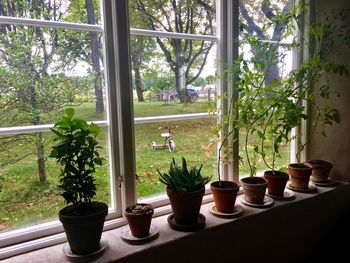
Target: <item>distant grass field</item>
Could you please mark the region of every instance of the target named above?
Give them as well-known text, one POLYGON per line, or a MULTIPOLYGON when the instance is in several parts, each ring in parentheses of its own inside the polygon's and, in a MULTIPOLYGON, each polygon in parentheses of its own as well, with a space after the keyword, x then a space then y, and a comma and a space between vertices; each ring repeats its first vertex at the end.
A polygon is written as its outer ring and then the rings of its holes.
MULTIPOLYGON (((216 161, 214 148, 211 156, 206 156, 204 150, 214 136, 213 131, 216 122, 215 118, 205 118, 202 119, 161 122, 135 125, 136 169, 138 177, 137 186, 137 193, 139 198, 156 195, 164 192, 165 188, 158 180, 157 167, 161 172, 166 172, 173 157, 178 161, 183 156, 189 161, 189 165, 198 165, 203 164, 203 175, 213 176, 213 180, 216 180, 216 161), (161 133, 167 132, 170 126, 176 146, 176 150, 173 154, 166 149, 151 150, 151 142, 162 143, 161 133)), ((43 184, 39 182, 36 160, 34 155, 30 155, 22 160, 5 168, 2 173, 4 179, 3 190, 0 194, 0 233, 19 227, 57 219, 58 210, 65 205, 57 188, 59 181, 59 168, 53 159, 46 158, 47 182, 43 184)), ((186 105, 172 102, 168 105, 158 102, 146 102, 140 103, 134 102, 134 111, 135 117, 144 117, 162 115, 182 114, 206 111, 206 102, 197 102, 186 105)), ((110 203, 109 166, 107 161, 96 171, 96 181, 98 188, 96 199, 110 203)), ((86 103, 76 107, 76 115, 89 121, 104 120, 104 115, 94 113, 94 103, 86 103)), ((11 151, 14 156, 34 152, 35 146, 33 139, 31 143, 24 143, 20 141, 11 151)), ((102 147, 101 154, 107 158, 108 149, 106 128, 102 128, 99 138, 102 147)), ((50 132, 45 132, 45 150, 48 155, 52 141, 50 132)), ((282 165, 287 163, 289 150, 286 146, 279 164, 282 165)), ((59 112, 45 117, 47 123, 53 123, 58 119, 59 112)), ((248 170, 245 164, 240 169, 240 174, 247 174, 248 170)), ((265 169, 261 164, 260 168, 265 169)))

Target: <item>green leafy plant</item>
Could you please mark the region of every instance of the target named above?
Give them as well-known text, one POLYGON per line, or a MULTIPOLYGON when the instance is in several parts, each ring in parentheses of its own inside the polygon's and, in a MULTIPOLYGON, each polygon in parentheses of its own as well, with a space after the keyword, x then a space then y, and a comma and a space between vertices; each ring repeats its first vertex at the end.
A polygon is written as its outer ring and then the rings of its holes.
POLYGON ((51 130, 54 134, 54 141, 58 143, 53 145, 50 157, 55 158, 62 167, 61 171, 60 186, 59 186, 62 191, 62 195, 67 204, 73 204, 74 209, 79 213, 83 213, 88 209, 92 199, 96 194, 96 187, 95 180, 93 176, 97 166, 101 166, 103 160, 96 149, 100 148, 96 139, 99 133, 99 126, 93 123, 89 124, 84 120, 74 117, 75 112, 73 108, 68 108, 60 119, 51 130))
POLYGON ((157 169, 159 176, 159 180, 173 191, 176 192, 190 192, 198 190, 203 187, 210 181, 211 177, 202 176, 201 174, 202 164, 198 169, 195 165, 188 170, 187 165, 186 159, 182 156, 182 166, 177 163, 173 157, 168 173, 162 173, 157 169))
MULTIPOLYGON (((306 136, 305 142, 299 146, 296 158, 300 163, 300 153, 315 133, 316 129, 320 129, 322 135, 326 135, 326 128, 334 123, 340 123, 339 111, 331 105, 330 97, 335 96, 341 96, 336 92, 332 91, 328 74, 337 74, 341 76, 350 74, 345 65, 330 61, 328 56, 334 49, 328 47, 332 45, 344 45, 349 46, 349 30, 341 26, 341 32, 335 37, 333 32, 337 32, 337 17, 344 20, 343 16, 346 12, 342 10, 338 12, 333 11, 324 24, 319 23, 312 26, 309 33, 310 41, 303 40, 305 44, 313 47, 309 55, 297 68, 282 76, 278 77, 267 83, 271 68, 283 61, 284 54, 279 51, 281 40, 294 34, 295 26, 299 23, 302 12, 306 10, 304 6, 299 5, 286 14, 280 14, 273 23, 279 23, 285 27, 276 43, 270 43, 259 41, 258 37, 247 34, 243 34, 244 40, 257 52, 255 58, 244 58, 242 53, 236 62, 223 74, 230 74, 238 77, 237 85, 238 93, 223 98, 227 101, 228 109, 221 115, 222 123, 218 128, 225 132, 221 142, 220 150, 228 142, 228 146, 222 154, 224 158, 231 155, 229 151, 230 143, 234 141, 233 134, 235 133, 243 135, 244 145, 242 160, 248 164, 251 176, 256 176, 258 162, 261 162, 272 171, 276 170, 276 160, 281 157, 280 152, 281 147, 288 144, 295 138, 290 134, 293 128, 300 127, 302 120, 308 119, 311 115, 306 114, 306 102, 312 111, 314 121, 310 124, 310 130, 306 136), (330 37, 336 40, 336 44, 329 40, 330 37)), ((300 40, 296 39, 289 44, 283 44, 284 48, 288 50, 295 48, 300 48, 300 40)))

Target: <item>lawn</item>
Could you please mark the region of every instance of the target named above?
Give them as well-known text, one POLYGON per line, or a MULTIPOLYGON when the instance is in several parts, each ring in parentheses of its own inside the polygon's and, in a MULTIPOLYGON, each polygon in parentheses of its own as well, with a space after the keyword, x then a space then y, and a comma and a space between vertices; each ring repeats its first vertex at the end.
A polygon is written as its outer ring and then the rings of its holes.
MULTIPOLYGON (((202 119, 140 124, 135 126, 136 168, 138 177, 137 186, 137 193, 139 198, 143 198, 156 195, 164 192, 166 187, 158 182, 157 169, 164 172, 168 170, 170 161, 173 157, 180 161, 182 156, 186 157, 190 165, 198 165, 203 164, 203 173, 216 179, 216 172, 215 149, 212 149, 212 155, 206 155, 204 149, 209 145, 210 141, 214 137, 213 128, 216 122, 215 118, 206 118, 202 119), (165 149, 151 150, 152 141, 162 143, 161 133, 166 132, 171 127, 176 147, 176 151, 172 153, 165 149)), ((30 155, 15 164, 9 165, 3 170, 3 190, 0 194, 0 233, 26 225, 35 224, 56 219, 58 211, 64 204, 57 188, 59 181, 59 169, 54 160, 46 158, 47 183, 39 183, 35 156, 30 155)), ((136 117, 206 112, 206 102, 201 102, 185 105, 172 102, 168 105, 158 102, 149 102, 139 103, 135 102, 134 109, 136 117)), ((98 185, 97 199, 110 203, 109 177, 109 166, 107 160, 102 167, 98 168, 96 175, 96 181, 98 185)), ((90 120, 104 120, 103 114, 94 114, 94 103, 86 103, 76 107, 77 116, 90 120)), ((11 154, 15 156, 33 152, 35 147, 34 143, 19 142, 12 150, 11 154)), ((103 128, 99 139, 103 147, 101 154, 107 157, 108 148, 106 128, 103 128)), ((49 153, 52 142, 50 132, 44 133, 46 154, 49 153)), ((289 150, 286 146, 279 164, 287 164, 289 150)), ((58 112, 49 116, 45 116, 47 123, 57 121, 58 112)), ((247 174, 248 170, 245 164, 240 168, 241 174, 247 174)))

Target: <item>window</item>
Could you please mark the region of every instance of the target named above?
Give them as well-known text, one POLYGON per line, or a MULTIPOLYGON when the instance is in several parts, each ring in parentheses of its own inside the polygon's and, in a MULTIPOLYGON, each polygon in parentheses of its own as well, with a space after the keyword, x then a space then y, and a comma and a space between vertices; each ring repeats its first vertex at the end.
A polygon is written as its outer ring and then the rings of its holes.
MULTIPOLYGON (((182 0, 172 1, 131 0, 105 1, 90 0, 84 1, 0 1, 0 163, 0 176, 4 178, 0 195, 0 258, 62 241, 62 226, 57 220, 57 211, 65 205, 56 188, 58 177, 58 166, 47 156, 51 143, 50 128, 64 108, 72 106, 76 109, 77 115, 100 125, 103 131, 99 139, 108 162, 97 171, 98 197, 109 204, 110 209, 105 229, 123 224, 122 215, 123 208, 137 201, 148 201, 158 207, 169 202, 164 194, 164 186, 158 183, 157 168, 163 171, 167 170, 172 157, 179 159, 184 155, 193 165, 204 164, 203 173, 215 176, 217 168, 216 146, 209 148, 213 136, 213 128, 221 118, 207 113, 206 103, 227 92, 238 92, 234 79, 216 79, 238 56, 239 17, 237 1, 208 0, 195 2, 182 0), (47 238, 39 245, 29 243, 13 250, 5 247, 42 237, 47 238), (165 144, 166 137, 161 137, 165 133, 172 133, 175 151, 165 144), (130 32, 130 47, 127 41, 130 32)), ((232 163, 219 166, 224 179, 238 180, 238 167, 239 145, 235 142, 232 163)), ((242 20, 246 16, 257 17, 252 13, 256 5, 241 8, 242 20)), ((243 47, 243 51, 253 57, 251 47, 243 47)), ((283 44, 277 43, 280 49, 284 48, 283 44)), ((265 41, 275 41, 267 37, 265 41)))

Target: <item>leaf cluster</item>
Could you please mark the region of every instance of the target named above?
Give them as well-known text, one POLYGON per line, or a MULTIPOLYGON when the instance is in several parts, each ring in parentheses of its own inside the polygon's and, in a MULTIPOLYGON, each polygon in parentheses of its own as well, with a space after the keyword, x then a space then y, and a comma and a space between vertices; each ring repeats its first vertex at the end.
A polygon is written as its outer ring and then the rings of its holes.
POLYGON ((62 191, 62 195, 68 205, 72 203, 76 211, 83 211, 89 207, 92 198, 96 195, 96 187, 95 180, 93 176, 97 166, 101 166, 103 160, 100 156, 97 150, 99 148, 96 138, 99 133, 99 126, 93 123, 89 124, 84 120, 74 117, 75 112, 73 108, 68 108, 60 119, 51 130, 54 134, 54 140, 56 144, 52 146, 50 157, 55 158, 62 167, 61 172, 60 184, 59 186, 62 191))
POLYGON ((202 176, 201 174, 202 164, 198 169, 195 165, 188 170, 187 165, 186 159, 182 156, 182 166, 177 163, 173 157, 168 173, 162 173, 157 169, 159 176, 159 180, 173 191, 176 192, 190 192, 194 191, 199 190, 203 187, 210 181, 211 177, 202 176))

